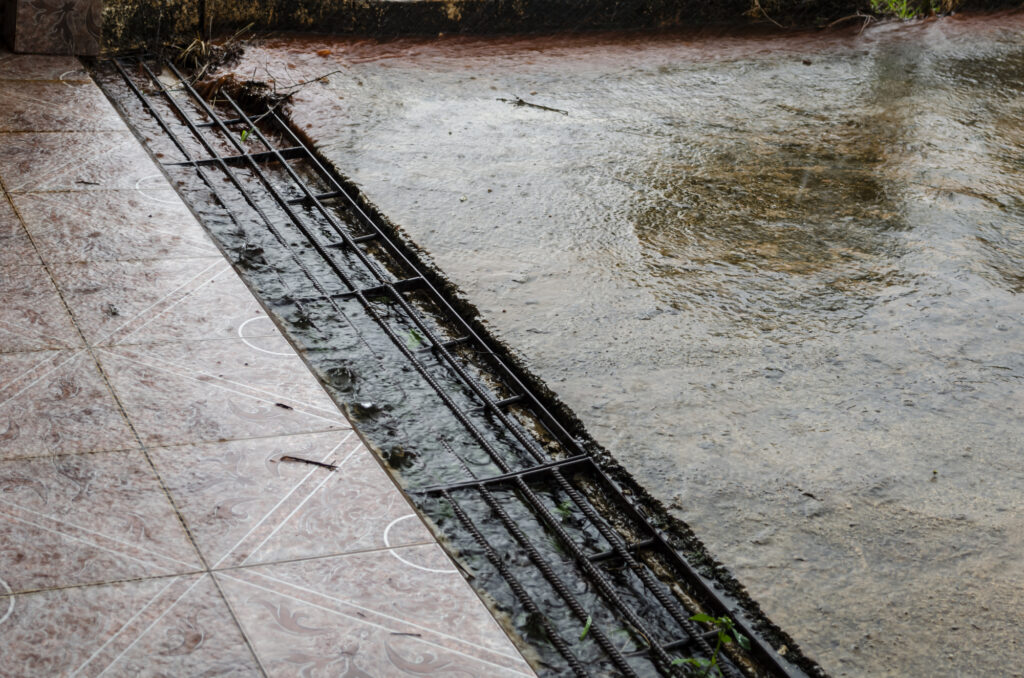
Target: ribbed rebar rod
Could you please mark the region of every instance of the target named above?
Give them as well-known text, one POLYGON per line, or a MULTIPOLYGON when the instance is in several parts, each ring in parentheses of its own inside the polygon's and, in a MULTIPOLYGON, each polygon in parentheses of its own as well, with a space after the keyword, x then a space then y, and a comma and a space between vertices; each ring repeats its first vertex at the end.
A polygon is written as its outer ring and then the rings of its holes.
MULTIPOLYGON (((705 657, 713 654, 708 639, 714 633, 698 629, 681 603, 636 554, 638 545, 661 554, 697 588, 716 615, 731 614, 738 629, 753 639, 753 654, 782 675, 797 675, 729 607, 707 579, 694 569, 646 518, 601 467, 591 460, 585 470, 611 491, 635 526, 651 534, 631 543, 601 515, 575 480, 570 480, 528 431, 504 409, 514 402, 533 414, 535 422, 575 458, 587 455, 580 444, 508 364, 433 285, 401 247, 377 223, 280 116, 272 109, 253 120, 226 92, 221 95, 235 113, 229 121, 220 117, 172 64, 168 64, 187 96, 210 120, 196 123, 142 58, 138 64, 210 157, 195 159, 146 95, 138 88, 119 61, 113 61, 122 78, 185 158, 185 163, 165 163, 192 168, 238 229, 242 225, 203 168, 218 167, 331 308, 352 327, 365 345, 377 354, 335 300, 341 298, 355 299, 503 474, 493 478, 431 488, 464 514, 458 517, 511 587, 514 579, 522 591, 512 590, 525 608, 540 611, 504 562, 500 568, 491 558, 497 554, 450 494, 453 490, 472 485, 578 618, 585 612, 579 602, 486 486, 491 482, 508 482, 543 525, 570 553, 585 581, 592 582, 601 598, 648 641, 649 647, 627 656, 650 654, 661 672, 676 672, 669 653, 693 643, 705 657), (658 642, 643 618, 620 596, 606 574, 596 563, 611 558, 620 558, 689 638, 658 642), (606 552, 588 554, 569 535, 525 477, 548 478, 564 492, 612 548, 606 552), (238 165, 246 168, 327 267, 350 291, 330 294, 247 187, 231 168, 238 165), (490 427, 498 424, 516 440, 518 451, 533 459, 533 467, 517 471, 470 416, 484 411, 491 413, 490 427), (391 312, 382 315, 367 295, 387 295, 405 320, 411 322, 430 344, 424 349, 410 349, 389 323, 391 312), (500 398, 480 381, 452 349, 463 342, 486 361, 513 396, 500 398), (441 337, 404 295, 414 284, 462 334, 453 340, 441 337), (417 356, 432 353, 483 406, 463 408, 417 356), (370 241, 380 247, 411 275, 403 280, 393 280, 361 246, 370 241), (327 244, 307 225, 295 205, 311 205, 341 241, 327 244), (340 249, 348 250, 378 285, 359 287, 334 256, 340 249), (303 194, 301 198, 285 197, 259 164, 267 160, 276 163, 303 194), (322 202, 339 197, 370 233, 354 236, 332 208, 322 202), (330 190, 316 193, 288 162, 299 159, 306 161, 330 190), (244 124, 266 149, 251 153, 226 126, 244 124), (256 123, 265 118, 290 138, 293 145, 277 149, 256 123), (200 130, 219 132, 239 153, 222 156, 200 130)), ((620 671, 633 676, 624 655, 614 647, 600 629, 592 630, 595 640, 620 671)), ((562 648, 556 647, 573 669, 578 660, 562 638, 562 648)), ((718 665, 729 678, 739 675, 729 662, 718 665)), ((475 475, 456 454, 468 475, 475 475)), ((470 360, 473 369, 489 369, 470 360)))

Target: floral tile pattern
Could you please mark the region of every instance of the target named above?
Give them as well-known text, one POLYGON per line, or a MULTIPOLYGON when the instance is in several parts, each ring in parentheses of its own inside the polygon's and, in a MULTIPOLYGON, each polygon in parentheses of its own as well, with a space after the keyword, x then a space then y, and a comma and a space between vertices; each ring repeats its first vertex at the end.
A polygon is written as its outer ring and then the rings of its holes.
POLYGON ((47 272, 41 265, 11 266, 0 267, 0 353, 48 349, 80 347, 84 344, 47 272))
POLYGON ((351 428, 348 423, 283 338, 277 337, 274 354, 254 348, 240 339, 232 340, 158 344, 134 347, 103 348, 97 351, 98 358, 142 440, 148 444, 161 445, 227 440, 351 428))
POLYGON ((150 450, 152 457, 201 551, 214 568, 281 561, 434 541, 403 498, 358 439, 351 431, 311 434, 150 450), (286 456, 337 465, 337 471, 281 459, 286 456), (401 521, 401 528, 389 530, 395 521, 401 521))
POLYGON ((55 56, 43 56, 32 54, 14 54, 0 46, 0 80, 44 80, 70 82, 92 82, 79 60, 70 56, 59 57, 55 56))
POLYGON ((99 55, 103 4, 102 0, 7 0, 8 7, 5 30, 16 51, 53 54, 99 55))
POLYGON ((144 192, 135 189, 128 191, 88 191, 65 193, 24 193, 13 196, 14 202, 43 259, 48 263, 55 263, 188 258, 220 256, 218 250, 174 192, 169 190, 144 192))
POLYGON ((85 351, 37 351, 26 353, 0 354, 0 459, 38 456, 46 454, 130 449, 136 446, 136 441, 95 363, 85 351))
POLYGON ((382 559, 376 554, 358 554, 219 572, 216 576, 269 676, 460 676, 532 676, 530 669, 484 608, 480 606, 451 562, 435 544, 391 550, 391 559, 382 559))
POLYGON ((17 592, 202 570, 202 565, 158 482, 157 477, 139 451, 80 455, 63 455, 37 459, 0 462, 0 567, 10 591, 17 592))
POLYGON ((0 99, 8 103, 0 111, 0 132, 15 132, 114 131, 122 129, 123 123, 97 86, 91 83, 32 81, 0 81, 0 99), (74 99, 75 107, 59 105, 70 97, 74 99))
POLYGON ((232 308, 231 299, 219 298, 215 291, 234 283, 235 298, 241 294, 245 303, 239 311, 239 323, 256 313, 258 306, 224 260, 219 256, 200 259, 183 259, 57 264, 50 265, 53 277, 72 311, 78 326, 90 345, 119 344, 138 338, 141 331, 172 310, 191 310, 194 316, 191 323, 171 327, 172 334, 158 337, 163 340, 178 338, 229 338, 237 335, 231 323, 224 329, 207 326, 217 320, 209 314, 211 305, 223 304, 222 308, 232 308), (207 293, 206 308, 196 302, 204 289, 207 293))
POLYGON ((78 325, 90 345, 125 345, 172 341, 269 337, 281 337, 272 322, 260 321, 265 315, 260 305, 226 262, 219 257, 215 258, 155 261, 103 262, 88 264, 58 264, 51 267, 56 283, 72 309, 78 325))
POLYGON ((530 669, 397 488, 147 156, 72 58, 15 56, 0 49, 0 130, 48 130, 0 132, 0 676, 499 676, 532 675, 530 669))
POLYGON ((11 597, 0 597, 0 646, 3 650, 2 676, 201 676, 257 676, 262 675, 227 607, 207 573, 176 577, 158 578, 102 586, 61 589, 11 597))
POLYGON ((4 197, 0 202, 0 266, 5 268, 11 266, 37 264, 41 263, 26 230, 18 218, 11 203, 4 197))
POLYGON ((151 160, 131 133, 126 130, 113 132, 67 133, 0 133, 0 172, 10 193, 21 192, 133 189, 140 181, 153 174, 156 169, 151 160))

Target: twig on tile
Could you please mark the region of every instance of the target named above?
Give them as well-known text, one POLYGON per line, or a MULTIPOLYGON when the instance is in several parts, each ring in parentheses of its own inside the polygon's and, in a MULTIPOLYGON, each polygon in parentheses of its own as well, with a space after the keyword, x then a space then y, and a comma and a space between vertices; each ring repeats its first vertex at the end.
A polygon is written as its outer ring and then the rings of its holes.
POLYGON ((280 458, 280 461, 284 462, 286 461, 302 463, 326 468, 333 471, 337 470, 337 466, 335 465, 317 461, 285 455, 280 458))

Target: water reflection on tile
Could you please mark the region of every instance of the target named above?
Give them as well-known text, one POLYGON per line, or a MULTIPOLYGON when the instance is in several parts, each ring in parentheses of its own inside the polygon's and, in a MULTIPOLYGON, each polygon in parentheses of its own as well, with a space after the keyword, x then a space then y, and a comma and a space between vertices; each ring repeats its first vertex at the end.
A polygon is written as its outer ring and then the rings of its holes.
POLYGON ((163 445, 225 440, 351 428, 347 421, 283 339, 277 338, 274 352, 257 349, 240 340, 208 341, 97 349, 97 354, 130 419, 146 443, 163 445))
POLYGON ((87 73, 78 59, 70 56, 52 56, 21 54, 14 54, 0 46, 0 80, 45 80, 75 82, 91 82, 87 73))
POLYGON ((259 676, 259 668, 208 573, 89 587, 63 589, 0 598, 0 675, 9 676, 192 676, 259 676))
POLYGON ((241 338, 251 349, 270 351, 271 355, 279 352, 287 356, 294 355, 289 345, 281 346, 280 333, 272 322, 267 321, 263 309, 235 273, 228 267, 213 276, 207 276, 200 285, 176 302, 159 311, 152 309, 124 332, 113 335, 107 342, 122 345, 164 341, 241 338))
POLYGON ((0 111, 0 132, 54 132, 58 131, 79 132, 108 131, 122 129, 124 124, 98 87, 90 83, 44 82, 36 81, 0 81, 0 98, 6 104, 0 111), (61 105, 70 99, 75 102, 74 106, 61 105))
POLYGON ((12 592, 87 584, 194 571, 203 568, 153 470, 139 451, 118 452, 0 461, 0 571, 12 592))
POLYGON ((38 351, 36 352, 0 354, 0 459, 36 456, 51 453, 67 453, 134 448, 136 441, 93 361, 85 351, 38 351))
POLYGON ((0 133, 0 175, 10 192, 133 189, 139 181, 154 173, 154 164, 129 131, 116 132, 68 133, 0 133))
POLYGON ((401 494, 352 432, 334 432, 154 449, 149 453, 202 552, 212 567, 224 567, 335 554, 384 547, 386 535, 393 546, 433 540, 401 494), (280 461, 283 455, 337 465, 337 471, 296 462, 280 461))
POLYGON ((143 191, 88 191, 61 193, 38 193, 14 194, 13 199, 43 258, 49 263, 182 258, 220 255, 215 246, 174 192, 169 190, 141 192, 143 191))
POLYGON ((307 675, 312 676, 362 675, 377 676, 427 675, 434 676, 508 676, 533 674, 446 556, 435 544, 249 568, 215 574, 261 661, 271 676, 307 675))
POLYGON ((90 345, 126 343, 149 340, 228 338, 236 336, 238 325, 256 313, 259 306, 220 256, 197 259, 172 259, 163 261, 98 262, 81 264, 53 264, 51 271, 82 333, 90 345))
POLYGON ((83 342, 73 323, 46 270, 41 265, 11 266, 0 267, 0 353, 83 346, 83 342))
POLYGON ((222 568, 222 582, 274 676, 531 675, 526 665, 396 488, 313 377, 74 59, 14 56, 0 47, 0 177, 11 194, 0 196, 0 676, 265 676, 206 565, 222 568), (280 459, 285 455, 338 464, 338 471, 280 459), (150 449, 141 450, 129 421, 150 449))

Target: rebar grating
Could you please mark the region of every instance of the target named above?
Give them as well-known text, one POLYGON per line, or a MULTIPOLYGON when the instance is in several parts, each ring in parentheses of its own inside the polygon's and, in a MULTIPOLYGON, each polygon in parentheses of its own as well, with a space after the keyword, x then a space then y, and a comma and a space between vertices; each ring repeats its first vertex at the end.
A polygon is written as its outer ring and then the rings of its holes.
POLYGON ((222 91, 208 103, 172 64, 138 57, 112 59, 105 87, 161 163, 171 179, 330 390, 356 418, 401 442, 375 445, 418 508, 431 520, 446 546, 522 641, 535 649, 534 664, 541 672, 577 675, 698 675, 684 659, 717 657, 720 675, 804 676, 762 639, 731 597, 688 562, 525 381, 411 255, 320 160, 273 107, 254 115, 222 91), (343 344, 404 378, 406 385, 394 385, 397 401, 421 389, 424 407, 407 409, 391 424, 375 402, 360 402, 332 377, 343 344), (717 629, 690 619, 695 613, 729 617, 752 644, 748 653, 731 644, 728 653, 716 651, 717 629))

